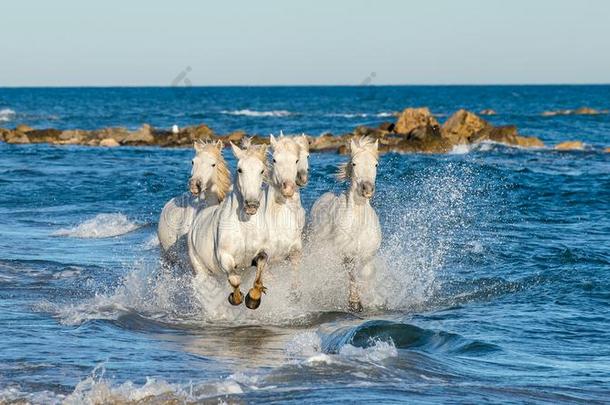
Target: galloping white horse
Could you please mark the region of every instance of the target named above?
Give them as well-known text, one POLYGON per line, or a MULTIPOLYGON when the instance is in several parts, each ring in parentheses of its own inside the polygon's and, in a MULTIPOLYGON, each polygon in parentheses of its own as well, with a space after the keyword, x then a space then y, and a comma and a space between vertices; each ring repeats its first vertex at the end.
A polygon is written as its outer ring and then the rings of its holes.
POLYGON ((305 222, 305 211, 301 204, 299 191, 297 186, 298 174, 298 166, 301 160, 301 148, 295 138, 282 136, 277 138, 270 134, 270 142, 272 149, 272 165, 268 187, 265 191, 264 206, 264 218, 269 235, 268 244, 265 250, 270 260, 275 261, 289 259, 294 263, 300 255, 302 248, 302 233, 305 222))
POLYGON ((196 140, 194 147, 196 154, 192 161, 192 167, 189 188, 190 192, 186 192, 168 201, 161 212, 157 232, 161 247, 163 257, 172 262, 185 258, 187 245, 186 236, 190 229, 196 213, 202 208, 219 204, 225 197, 231 186, 231 179, 227 165, 222 155, 223 145, 222 140, 215 143, 206 143, 196 140))
POLYGON ((233 190, 221 204, 198 211, 187 238, 189 255, 193 269, 197 272, 205 272, 226 277, 233 290, 229 297, 229 302, 234 305, 240 305, 243 297, 240 289, 241 273, 254 264, 257 268, 255 280, 245 299, 246 306, 251 309, 256 309, 260 304, 261 295, 266 290, 262 282, 262 273, 267 261, 267 255, 263 250, 267 243, 268 234, 263 214, 259 209, 263 195, 262 185, 267 173, 266 146, 248 145, 247 149, 241 149, 231 143, 232 150, 237 160, 237 174, 233 190))
POLYGON ((350 158, 348 162, 341 165, 337 176, 341 180, 348 180, 350 184, 349 189, 343 194, 337 196, 332 193, 327 193, 321 196, 315 203, 311 212, 312 217, 310 231, 314 243, 323 244, 332 247, 336 253, 340 255, 349 277, 349 310, 361 312, 362 306, 358 289, 358 283, 361 278, 368 279, 373 273, 372 260, 380 247, 381 239, 381 231, 378 217, 370 202, 375 190, 375 181, 378 162, 378 142, 366 137, 359 139, 352 139, 349 144, 350 158))

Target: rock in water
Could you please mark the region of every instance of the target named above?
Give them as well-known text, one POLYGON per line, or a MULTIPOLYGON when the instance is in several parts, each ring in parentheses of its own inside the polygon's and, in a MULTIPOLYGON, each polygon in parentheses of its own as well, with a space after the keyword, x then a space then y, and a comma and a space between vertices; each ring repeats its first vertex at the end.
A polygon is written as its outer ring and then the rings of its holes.
POLYGON ((427 107, 421 108, 406 108, 400 115, 394 127, 394 132, 400 134, 407 134, 417 127, 427 126, 439 126, 438 122, 427 107))
POLYGON ((152 127, 148 124, 144 124, 139 130, 131 133, 123 140, 123 144, 134 145, 148 145, 154 143, 155 138, 152 133, 152 127))
POLYGON ((567 141, 560 143, 554 147, 557 150, 565 151, 574 150, 584 150, 584 146, 583 142, 579 141, 567 141))
POLYGON ((448 140, 453 144, 464 144, 469 143, 472 136, 489 126, 487 122, 479 117, 475 114, 466 110, 462 109, 452 115, 442 126, 442 136, 448 140))
POLYGON ((484 109, 479 112, 480 115, 495 115, 498 113, 495 110, 491 109, 484 109))
POLYGON ((116 147, 120 145, 115 139, 111 138, 105 138, 107 139, 102 139, 99 144, 99 146, 106 147, 116 147))

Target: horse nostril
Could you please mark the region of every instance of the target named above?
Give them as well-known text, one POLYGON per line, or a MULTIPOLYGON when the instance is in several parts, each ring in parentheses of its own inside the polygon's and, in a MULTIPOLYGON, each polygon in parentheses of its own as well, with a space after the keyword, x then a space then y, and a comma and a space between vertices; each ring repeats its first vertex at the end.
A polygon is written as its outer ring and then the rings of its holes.
POLYGON ((361 186, 362 194, 365 196, 372 196, 374 192, 375 188, 373 184, 369 182, 363 182, 361 186))

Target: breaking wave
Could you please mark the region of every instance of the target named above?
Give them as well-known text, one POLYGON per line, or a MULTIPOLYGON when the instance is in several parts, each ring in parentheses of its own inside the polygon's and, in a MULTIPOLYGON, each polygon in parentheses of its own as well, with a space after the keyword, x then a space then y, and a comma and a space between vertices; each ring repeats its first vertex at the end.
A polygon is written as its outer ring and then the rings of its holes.
POLYGON ((71 228, 63 228, 53 232, 53 236, 71 237, 78 238, 104 238, 122 235, 138 229, 141 225, 131 221, 124 215, 119 213, 112 213, 110 214, 98 214, 93 218, 85 221, 71 228))
POLYGON ((262 117, 286 117, 294 114, 289 111, 285 110, 259 111, 247 109, 243 109, 239 110, 229 110, 231 111, 225 110, 221 111, 221 113, 231 115, 239 116, 262 117))
POLYGON ((16 114, 17 113, 13 110, 8 108, 3 108, 5 109, 0 109, 0 122, 7 122, 12 120, 16 114))

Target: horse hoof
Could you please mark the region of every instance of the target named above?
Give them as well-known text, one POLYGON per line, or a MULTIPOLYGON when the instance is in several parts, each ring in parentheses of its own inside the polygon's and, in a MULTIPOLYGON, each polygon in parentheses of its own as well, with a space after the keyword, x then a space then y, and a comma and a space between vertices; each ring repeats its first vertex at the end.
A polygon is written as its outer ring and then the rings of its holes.
POLYGON ((260 298, 256 300, 252 298, 251 297, 249 293, 248 293, 245 298, 245 305, 250 309, 254 310, 258 308, 260 306, 261 300, 260 298))
POLYGON ((360 301, 350 301, 348 305, 350 311, 353 312, 361 312, 363 311, 363 307, 360 301))
POLYGON ((241 296, 239 300, 236 300, 235 297, 234 293, 231 293, 228 298, 229 303, 232 305, 236 306, 240 305, 242 301, 241 300, 241 296))

